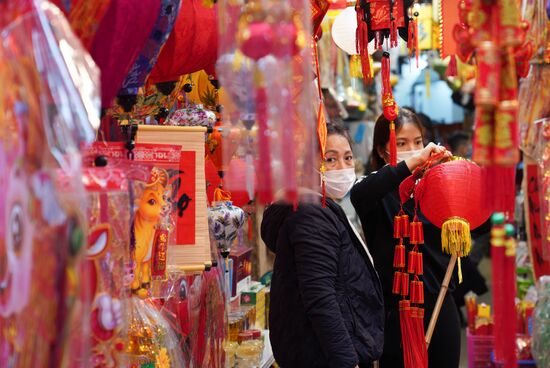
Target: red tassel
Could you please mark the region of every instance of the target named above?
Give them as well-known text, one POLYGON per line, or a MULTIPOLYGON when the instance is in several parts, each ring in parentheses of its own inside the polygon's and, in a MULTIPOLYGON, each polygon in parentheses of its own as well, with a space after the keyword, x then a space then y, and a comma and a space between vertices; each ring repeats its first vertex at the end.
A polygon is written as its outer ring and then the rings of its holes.
POLYGON ((402 273, 401 278, 401 295, 403 296, 407 296, 409 293, 409 275, 406 273, 402 273))
POLYGON ((397 151, 396 138, 395 125, 393 121, 391 121, 390 124, 390 139, 389 143, 390 155, 390 165, 395 167, 397 164, 397 151))
POLYGON ((417 275, 423 275, 423 256, 421 252, 416 252, 415 269, 416 276, 417 275))
POLYGON ((408 260, 407 264, 408 269, 408 273, 414 274, 416 269, 416 262, 417 258, 416 253, 418 252, 413 251, 409 251, 408 256, 408 260))
POLYGON ((450 60, 447 68, 445 74, 446 77, 452 77, 457 76, 457 62, 456 57, 455 55, 451 55, 450 58, 450 60))
POLYGON ((405 247, 401 244, 400 244, 395 247, 394 254, 394 258, 393 267, 396 268, 400 269, 405 267, 405 247))
POLYGON ((483 170, 483 179, 486 192, 489 195, 484 196, 485 200, 485 204, 493 212, 503 212, 509 215, 513 216, 515 209, 515 181, 516 171, 515 166, 505 167, 493 165, 494 166, 489 166, 483 170))
POLYGON ((407 46, 409 53, 409 59, 412 55, 414 46, 413 40, 414 34, 414 23, 412 18, 409 18, 408 29, 407 46))
POLYGON ((392 293, 395 294, 399 295, 401 291, 402 279, 402 273, 398 271, 395 271, 394 274, 393 284, 392 293))
POLYGON ((396 215, 394 218, 394 235, 393 235, 395 239, 398 239, 402 237, 401 235, 401 231, 402 227, 401 224, 402 218, 400 215, 396 215))
POLYGON ((414 22, 414 37, 415 51, 416 63, 416 67, 419 68, 419 56, 420 52, 419 45, 419 39, 418 24, 418 20, 416 16, 414 22))
POLYGON ((409 229, 410 225, 409 220, 409 216, 405 214, 403 215, 401 215, 401 229, 402 237, 409 237, 410 230, 409 229))
POLYGON ((363 78, 365 83, 369 83, 372 79, 370 64, 370 60, 368 50, 369 37, 368 36, 368 26, 364 19, 364 10, 359 7, 356 8, 357 17, 356 42, 356 51, 360 56, 362 68, 363 78))

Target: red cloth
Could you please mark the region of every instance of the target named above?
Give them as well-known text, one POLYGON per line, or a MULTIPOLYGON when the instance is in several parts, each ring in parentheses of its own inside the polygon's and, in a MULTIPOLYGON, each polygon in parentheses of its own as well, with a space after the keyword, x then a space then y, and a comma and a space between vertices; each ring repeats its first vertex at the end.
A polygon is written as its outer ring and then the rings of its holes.
POLYGON ((203 5, 201 0, 183 0, 180 11, 173 31, 163 48, 155 65, 148 79, 149 83, 154 83, 178 80, 181 75, 192 73, 205 69, 212 71, 217 59, 218 43, 217 15, 216 8, 208 8, 203 5))
POLYGON ((101 71, 101 94, 103 107, 110 107, 128 72, 149 36, 160 11, 160 0, 142 0, 139 7, 131 0, 118 0, 112 2, 103 19, 95 36, 91 49, 91 54, 101 71))

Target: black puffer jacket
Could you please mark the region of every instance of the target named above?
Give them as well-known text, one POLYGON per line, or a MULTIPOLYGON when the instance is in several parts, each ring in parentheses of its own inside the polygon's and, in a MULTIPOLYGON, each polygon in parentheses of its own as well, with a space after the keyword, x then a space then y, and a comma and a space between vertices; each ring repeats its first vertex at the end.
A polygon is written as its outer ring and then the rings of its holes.
POLYGON ((291 206, 276 204, 266 208, 261 230, 264 242, 276 255, 271 290, 270 323, 270 338, 276 360, 282 368, 332 367, 343 368, 352 368, 359 364, 365 367, 380 357, 383 347, 384 314, 382 289, 374 267, 363 246, 351 227, 343 210, 334 202, 329 200, 326 208, 312 204, 303 204, 294 212, 291 206))

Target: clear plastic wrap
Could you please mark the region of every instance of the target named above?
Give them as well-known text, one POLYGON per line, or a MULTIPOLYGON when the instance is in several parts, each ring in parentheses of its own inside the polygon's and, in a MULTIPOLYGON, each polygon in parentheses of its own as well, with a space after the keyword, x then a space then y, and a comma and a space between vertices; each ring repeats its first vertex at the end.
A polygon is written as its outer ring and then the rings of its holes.
POLYGON ((29 7, 7 26, 1 30, 0 61, 0 81, 3 87, 0 92, 0 169, 3 174, 0 180, 0 259, 3 265, 0 277, 3 289, 0 305, 0 347, 3 361, 14 367, 61 367, 68 362, 70 328, 80 317, 75 315, 80 285, 78 269, 80 255, 85 243, 85 198, 81 177, 81 161, 79 147, 95 138, 93 126, 98 122, 99 112, 97 94, 97 70, 73 34, 63 15, 47 1, 24 2, 29 7))
POLYGON ((550 276, 544 276, 539 279, 538 288, 538 300, 535 307, 533 323, 532 348, 532 353, 539 368, 550 368, 550 276))
POLYGON ((125 285, 126 268, 129 261, 130 221, 130 204, 127 179, 121 170, 110 168, 89 168, 84 171, 83 179, 87 193, 88 236, 86 249, 81 265, 82 290, 81 295, 82 309, 75 313, 81 317, 81 323, 74 324, 72 331, 73 341, 70 364, 74 368, 83 366, 113 368, 128 366, 124 351, 129 339, 123 334, 128 324, 128 289, 129 285, 125 285))
POLYGON ((186 368, 189 366, 184 362, 182 353, 180 349, 178 340, 170 325, 152 301, 148 300, 143 300, 136 297, 130 298, 129 323, 127 331, 129 341, 126 351, 129 360, 128 366, 164 368, 178 367, 186 368))
MULTIPOLYGON (((223 123, 225 128, 238 127, 243 134, 236 154, 245 160, 249 168, 245 180, 226 186, 229 191, 244 191, 257 198, 260 203, 268 203, 275 199, 285 199, 291 202, 296 200, 300 187, 319 191, 319 154, 317 148, 315 109, 318 105, 311 90, 313 71, 312 65, 310 3, 303 0, 265 2, 255 0, 245 4, 239 1, 229 1, 218 4, 219 22, 219 57, 217 65, 218 78, 226 91, 226 99, 223 112, 223 123)), ((224 161, 228 163, 234 156, 229 148, 224 151, 224 161)))
POLYGON ((224 361, 222 345, 226 334, 225 311, 225 300, 223 290, 223 275, 219 268, 215 267, 208 271, 194 275, 188 275, 175 271, 169 273, 169 280, 164 285, 163 290, 160 294, 164 296, 159 302, 162 306, 161 312, 176 332, 180 342, 180 346, 184 354, 186 366, 195 368, 204 367, 220 368, 224 366, 224 361))
POLYGON ((541 119, 533 123, 532 131, 537 136, 536 144, 533 151, 538 160, 539 165, 540 191, 540 199, 541 201, 540 212, 542 228, 541 231, 542 254, 540 254, 542 261, 550 262, 550 119, 541 119))

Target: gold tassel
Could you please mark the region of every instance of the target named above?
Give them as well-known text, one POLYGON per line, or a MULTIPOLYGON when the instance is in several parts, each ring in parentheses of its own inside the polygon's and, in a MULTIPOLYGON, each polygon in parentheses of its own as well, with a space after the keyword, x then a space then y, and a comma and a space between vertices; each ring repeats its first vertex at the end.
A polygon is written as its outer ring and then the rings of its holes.
POLYGON ((442 227, 442 249, 444 253, 461 257, 467 256, 471 250, 471 244, 470 225, 466 220, 458 217, 452 217, 445 222, 442 227))
POLYGON ((431 97, 431 74, 429 66, 428 68, 424 69, 426 70, 425 77, 425 85, 426 97, 429 98, 431 97))
POLYGON ((361 59, 360 55, 351 55, 350 60, 350 76, 353 78, 363 78, 361 59))

